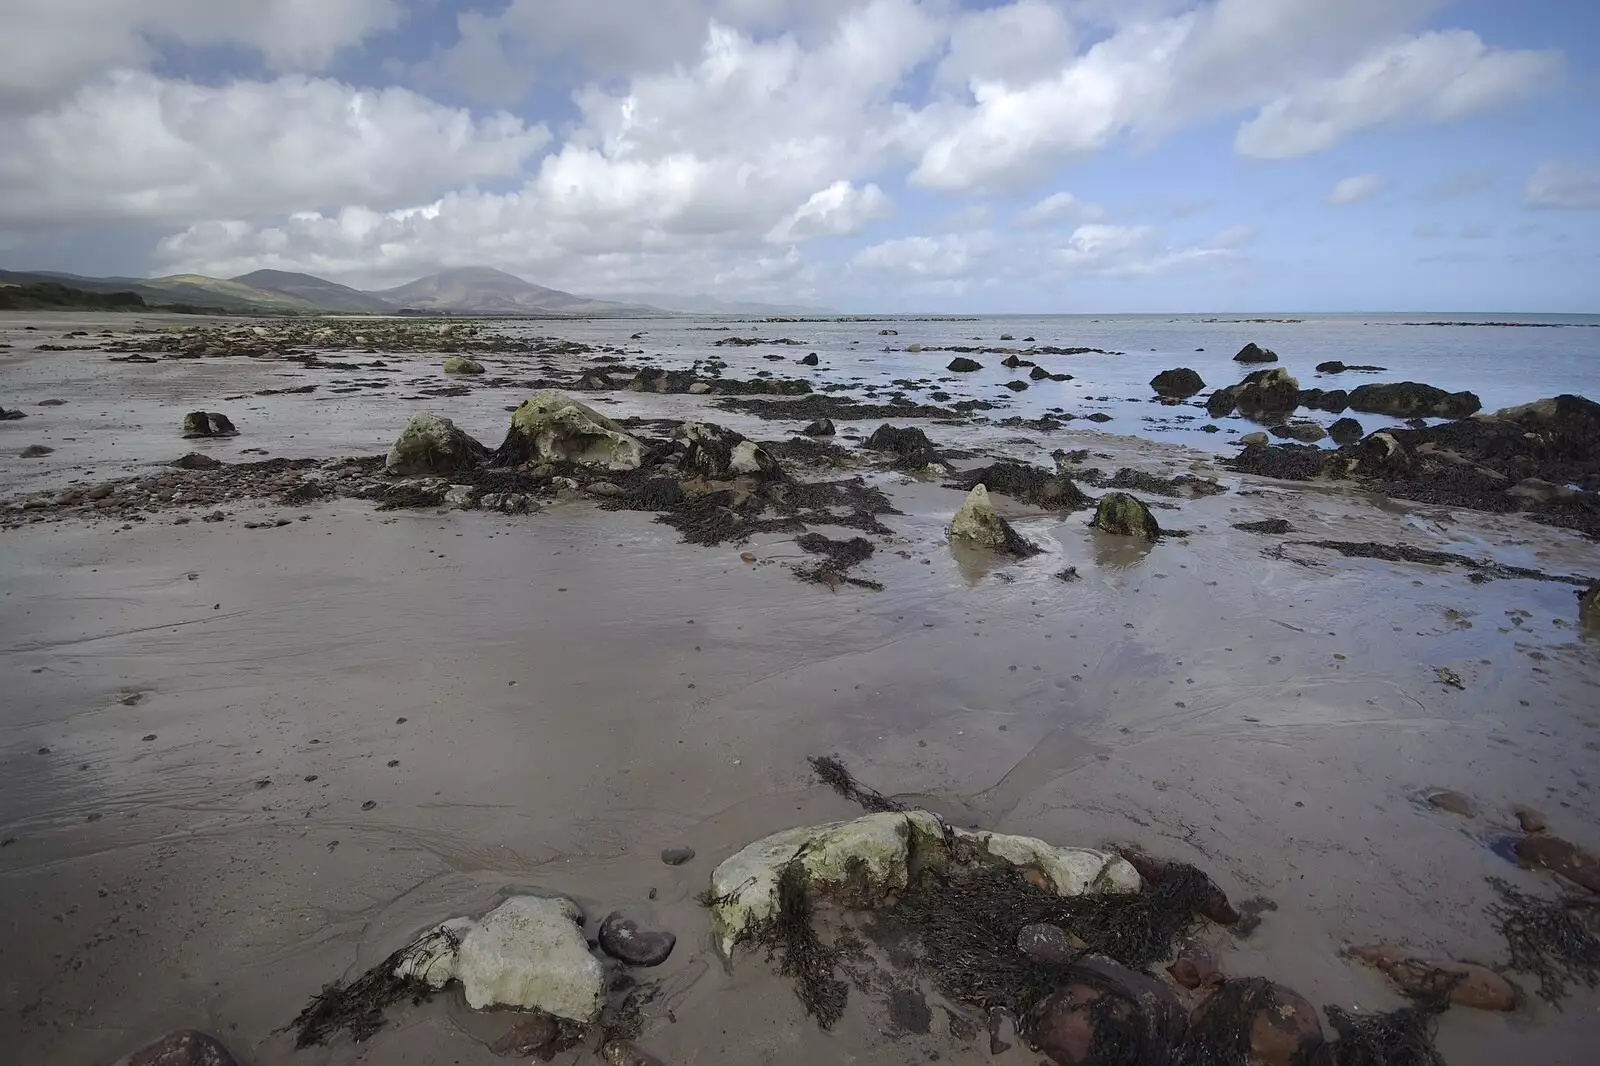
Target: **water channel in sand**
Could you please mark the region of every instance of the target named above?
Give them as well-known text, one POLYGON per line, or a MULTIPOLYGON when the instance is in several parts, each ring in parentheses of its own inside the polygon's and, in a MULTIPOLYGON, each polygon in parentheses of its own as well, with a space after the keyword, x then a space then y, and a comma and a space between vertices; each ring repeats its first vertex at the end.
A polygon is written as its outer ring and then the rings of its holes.
MULTIPOLYGON (((0 851, 0 1031, 6 1062, 104 1063, 180 1025, 217 1032, 245 1064, 499 1062, 486 1048, 503 1028, 446 996, 397 1016, 371 1043, 296 1051, 282 1028, 325 981, 358 973, 443 916, 481 911, 511 888, 568 894, 595 917, 617 907, 680 935, 639 1043, 669 1063, 990 1062, 985 1045, 954 1040, 942 1015, 926 1035, 896 1030, 879 1002, 860 993, 831 1034, 803 1019, 791 988, 754 954, 723 968, 695 897, 720 859, 767 832, 855 813, 809 775, 804 755, 837 752, 870 783, 958 820, 1074 845, 1121 841, 1203 866, 1236 899, 1264 895, 1278 906, 1248 939, 1218 934, 1227 972, 1271 976, 1321 1003, 1387 1010, 1400 1000, 1381 979, 1338 954, 1349 943, 1395 940, 1427 952, 1493 961, 1504 951, 1485 915, 1489 875, 1548 892, 1548 878, 1514 869, 1496 851, 1516 802, 1538 806, 1569 839, 1600 840, 1592 789, 1600 737, 1600 643, 1580 630, 1569 585, 1513 580, 1471 584, 1460 570, 1352 559, 1302 546, 1274 559, 1234 523, 1286 516, 1298 540, 1397 541, 1561 573, 1600 573, 1594 542, 1514 516, 1453 512, 1226 474, 1208 453, 1120 436, 928 427, 934 437, 1039 462, 1051 448, 1091 448, 1106 466, 1218 476, 1230 491, 1158 513, 1192 536, 1137 549, 1044 513, 1007 510, 1046 554, 1007 565, 953 554, 942 533, 960 493, 889 474, 871 474, 904 513, 862 574, 885 584, 882 594, 796 583, 792 536, 697 549, 646 516, 560 502, 533 516, 376 512, 363 501, 238 508, 296 519, 283 528, 243 530, 238 523, 46 524, 0 532, 0 836, 15 839, 0 851), (1431 785, 1470 793, 1482 814, 1467 820, 1416 802, 1431 785), (699 853, 688 866, 662 866, 659 850, 682 844, 699 853)), ((90 352, 7 364, 7 407, 60 395, 50 432, 80 438, 28 470, 6 458, 6 490, 139 470, 187 451, 175 419, 203 399, 271 386, 274 367, 241 359, 129 368, 90 352)), ((381 452, 409 409, 438 410, 494 441, 510 391, 415 403, 365 397, 252 399, 227 450, 322 456, 381 452)), ((1590 1063, 1600 998, 1583 991, 1558 1012, 1535 999, 1513 1016, 1451 1011, 1437 1041, 1451 1066, 1590 1063)), ((609 413, 677 418, 704 409, 697 397, 619 395, 609 413)), ((785 430, 718 411, 707 416, 759 437, 785 430)))

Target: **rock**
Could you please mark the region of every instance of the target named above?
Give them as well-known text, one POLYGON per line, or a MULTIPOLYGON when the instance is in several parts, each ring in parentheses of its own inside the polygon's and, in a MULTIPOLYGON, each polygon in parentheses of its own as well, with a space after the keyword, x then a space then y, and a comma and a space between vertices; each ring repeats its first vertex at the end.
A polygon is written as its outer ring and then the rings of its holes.
POLYGON ((1197 372, 1189 368, 1175 368, 1158 373, 1150 382, 1152 389, 1160 396, 1187 398, 1195 395, 1205 388, 1205 383, 1197 372))
POLYGON ((1343 362, 1335 360, 1317 364, 1315 368, 1316 372, 1334 374, 1344 372, 1347 368, 1343 362))
POLYGON ((397 970, 396 976, 421 978, 437 989, 454 979, 461 983, 467 1002, 475 1011, 498 1006, 536 1010, 587 1026, 597 1021, 604 1003, 606 984, 602 963, 590 953, 582 932, 583 912, 570 900, 557 897, 512 896, 478 921, 456 917, 423 936, 437 945, 427 952, 418 952, 397 970))
POLYGON ((885 424, 881 426, 867 438, 865 445, 868 449, 893 453, 897 458, 896 467, 901 469, 918 470, 939 459, 938 453, 922 429, 913 427, 897 427, 885 424))
POLYGON ((224 465, 221 461, 202 453, 190 452, 176 460, 170 465, 174 467, 187 470, 201 470, 214 469, 224 465))
POLYGON ((1052 378, 1051 373, 1043 367, 1035 365, 1030 372, 1029 376, 1031 380, 1036 381, 1047 380, 1052 378))
POLYGON ((956 357, 946 366, 948 371, 959 373, 968 373, 982 370, 982 365, 976 361, 965 357, 956 357))
POLYGON ((1242 363, 1271 363, 1279 361, 1275 352, 1260 347, 1252 342, 1247 344, 1234 356, 1234 361, 1242 363))
POLYGON ((126 1066, 237 1066, 235 1059, 216 1038, 197 1030, 179 1030, 136 1052, 127 1059, 126 1066))
POLYGON ((19 420, 28 417, 26 413, 20 410, 0 407, 0 421, 19 420))
POLYGON ((1233 399, 1237 407, 1244 413, 1286 413, 1294 410, 1299 401, 1299 383, 1284 368, 1272 368, 1253 372, 1233 388, 1233 399))
POLYGON ((674 432, 674 437, 685 442, 686 448, 685 466, 709 478, 724 479, 743 475, 780 479, 784 476, 776 460, 762 448, 735 432, 710 423, 692 422, 683 425, 674 432))
POLYGON ((53 453, 55 449, 49 446, 37 444, 25 446, 20 453, 20 457, 25 458, 33 458, 42 457, 53 453))
POLYGON ((1290 438, 1305 443, 1314 443, 1323 439, 1328 434, 1321 425, 1315 422, 1303 420, 1298 420, 1287 423, 1284 428, 1290 438))
POLYGON ((1003 549, 1007 543, 1007 527, 990 502, 988 491, 984 485, 978 484, 972 489, 961 507, 954 516, 949 531, 949 535, 977 547, 992 549, 1003 549))
POLYGON ((514 493, 483 494, 479 500, 479 506, 483 509, 509 514, 525 513, 539 509, 537 504, 524 494, 514 493))
POLYGON ((613 958, 636 967, 654 967, 666 961, 675 946, 676 938, 672 932, 643 930, 632 920, 625 917, 618 911, 613 911, 602 923, 598 938, 602 950, 613 958))
POLYGON ((1191 1030, 1208 1032, 1213 1038, 1248 1051, 1248 1058, 1240 1058, 1254 1066, 1299 1066, 1326 1061, 1317 1057, 1325 1042, 1320 1020, 1314 1007, 1299 994, 1286 987, 1257 979, 1226 980, 1216 985, 1210 996, 1195 1009, 1190 1020, 1191 1030))
POLYGON ((534 1058, 548 1063, 561 1049, 564 1042, 560 1022, 544 1013, 535 1013, 517 1020, 506 1033, 492 1044, 490 1050, 501 1057, 534 1058))
POLYGON ((1069 964, 1079 957, 1086 948, 1086 944, 1079 938, 1054 925, 1039 923, 1023 926, 1018 932, 1017 947, 1020 952, 1038 962, 1055 965, 1069 964))
POLYGON ((711 878, 712 926, 720 952, 730 957, 748 923, 769 920, 778 908, 778 881, 786 865, 796 860, 809 892, 837 899, 846 906, 865 909, 882 905, 905 889, 913 862, 920 868, 976 861, 1003 861, 1036 872, 1045 887, 1063 897, 1089 893, 1137 891, 1141 882, 1135 869, 1118 856, 1086 849, 1058 848, 1036 839, 957 829, 924 810, 869 814, 852 820, 790 829, 752 843, 716 867, 711 878))
POLYGON ((443 362, 443 373, 453 375, 479 375, 485 373, 485 367, 481 362, 461 356, 449 356, 443 362))
POLYGON ((1414 998, 1433 998, 1447 991, 1450 1004, 1476 1009, 1503 1012, 1513 1010, 1517 1002, 1517 991, 1508 980, 1493 970, 1479 965, 1450 961, 1436 961, 1417 958, 1394 946, 1351 947, 1346 954, 1381 970, 1406 996, 1414 998))
POLYGON ((451 485, 446 492, 443 501, 446 506, 456 509, 465 510, 477 509, 479 503, 478 490, 473 485, 451 485))
POLYGON ((484 446, 459 429, 448 418, 427 414, 418 414, 411 417, 389 451, 385 466, 386 472, 395 475, 448 474, 477 465, 488 454, 484 446))
POLYGON ((1230 903, 1225 892, 1204 872, 1193 866, 1151 856, 1134 846, 1124 845, 1115 849, 1139 874, 1142 882, 1148 885, 1159 884, 1169 879, 1196 877, 1202 882, 1197 886, 1204 891, 1197 905, 1197 911, 1204 917, 1219 924, 1229 926, 1237 924, 1242 916, 1230 903))
POLYGON ((590 482, 583 490, 592 496, 603 498, 612 498, 622 495, 624 490, 615 483, 603 481, 590 482))
POLYGON ((1233 413, 1237 406, 1236 391, 1236 385, 1216 389, 1206 401, 1206 408, 1209 415, 1215 418, 1225 417, 1233 413))
POLYGON ((712 387, 708 382, 698 381, 688 385, 686 392, 691 395, 704 395, 708 394, 712 391, 712 387))
POLYGON ((898 335, 898 331, 890 328, 886 328, 879 331, 879 336, 889 336, 898 335))
POLYGON ((801 365, 814 366, 819 365, 819 357, 817 353, 810 353, 798 361, 801 365))
POLYGON ((1025 366, 1036 366, 1032 361, 1024 359, 1016 353, 1013 353, 1002 360, 1002 365, 1010 369, 1016 369, 1025 366))
POLYGON ((516 408, 505 440, 493 458, 498 465, 513 465, 528 461, 565 462, 615 471, 637 470, 644 461, 645 446, 616 423, 589 407, 557 392, 548 390, 536 394, 516 408))
POLYGON ((1086 416, 1087 420, 1098 423, 1104 423, 1112 421, 1112 416, 1108 415, 1103 412, 1096 412, 1086 416))
POLYGON ((1005 341, 1010 341, 1014 340, 1014 336, 1009 333, 1005 333, 1000 336, 999 340, 1004 342, 1005 341))
POLYGON ((660 1060, 642 1051, 630 1043, 622 1041, 607 1041, 600 1050, 600 1058, 609 1066, 663 1066, 660 1060))
POLYGON ((834 436, 836 432, 833 422, 829 419, 824 417, 813 421, 802 430, 803 435, 814 436, 834 436))
POLYGON ((1514 850, 1520 861, 1528 867, 1544 867, 1573 883, 1594 893, 1600 893, 1600 858, 1577 845, 1562 838, 1542 832, 1524 837, 1516 843, 1514 850))
POLYGON ((1189 942, 1180 946, 1177 958, 1166 969, 1179 986, 1192 990, 1220 982, 1224 979, 1214 955, 1200 944, 1189 942))
POLYGON ((187 438, 237 435, 237 430, 228 417, 219 413, 198 411, 185 414, 183 424, 183 436, 187 438))
POLYGON ((1414 382, 1362 385, 1350 392, 1349 406, 1357 411, 1384 414, 1399 418, 1430 417, 1456 419, 1465 418, 1481 410, 1481 402, 1475 394, 1468 392, 1449 393, 1436 387, 1414 382))
POLYGON ((1593 627, 1600 628, 1600 581, 1592 582, 1588 589, 1578 591, 1579 603, 1579 617, 1582 624, 1593 627))
POLYGON ((1302 389, 1297 400, 1300 406, 1338 414, 1343 412, 1349 408, 1349 393, 1343 390, 1302 389))
POLYGON ((685 864, 694 859, 696 854, 693 848, 686 847, 664 848, 661 853, 661 861, 670 866, 679 866, 685 864))
POLYGON ((1473 817, 1476 812, 1475 805, 1471 799, 1462 793, 1450 790, 1433 790, 1425 796, 1426 802, 1432 807, 1464 817, 1473 817))
POLYGON ((1101 1026, 1114 1025, 1141 1051, 1138 1063, 1166 1063, 1183 1042, 1188 1026, 1186 1014, 1176 995, 1161 982, 1102 958, 1091 958, 1070 967, 1062 986, 1039 1004, 1029 1016, 1026 1031, 1032 1045, 1059 1066, 1077 1066, 1106 1061, 1096 1054, 1095 1042, 1101 1026))
POLYGON ((1029 386, 1028 382, 1020 380, 1014 380, 1004 383, 1004 387, 1016 392, 1025 391, 1029 386))
POLYGON ((1361 439, 1364 433, 1361 423, 1353 418, 1346 417, 1336 420, 1328 429, 1328 433, 1335 443, 1341 445, 1353 444, 1361 439))
POLYGON ((1136 498, 1126 493, 1112 492, 1100 499, 1091 526, 1104 532, 1116 535, 1138 537, 1152 541, 1158 538, 1161 532, 1159 525, 1148 507, 1136 498))
POLYGON ((1239 443, 1247 447, 1261 447, 1269 444, 1269 438, 1267 433, 1262 431, 1256 431, 1244 434, 1239 439, 1239 443))

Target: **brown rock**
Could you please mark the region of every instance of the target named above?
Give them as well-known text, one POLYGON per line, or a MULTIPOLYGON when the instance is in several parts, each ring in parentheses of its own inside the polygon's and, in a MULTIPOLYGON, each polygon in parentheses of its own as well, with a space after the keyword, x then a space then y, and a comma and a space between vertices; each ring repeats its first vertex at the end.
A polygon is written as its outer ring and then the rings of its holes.
POLYGON ((1275 1005, 1257 1012, 1250 1028, 1250 1043, 1252 1055, 1266 1066, 1294 1066, 1309 1059, 1325 1041, 1320 1020, 1314 1007, 1298 993, 1279 985, 1274 985, 1275 1005))
POLYGON ((634 921, 615 911, 606 917, 599 930, 599 944, 607 955, 633 966, 650 967, 659 965, 667 959, 675 946, 676 938, 672 932, 643 930, 634 921))
POLYGON ((1522 805, 1516 805, 1512 809, 1521 829, 1526 833, 1534 833, 1541 832, 1547 828, 1547 820, 1543 814, 1536 809, 1522 805))
POLYGON ((1083 959, 1068 969, 1068 981, 1030 1013, 1027 1033, 1031 1044, 1059 1066, 1076 1066, 1087 1061, 1099 1026, 1108 1022, 1132 1028, 1138 1035, 1147 1061, 1165 1062, 1172 1049, 1181 1044, 1187 1029, 1187 1016, 1173 992, 1163 983, 1102 958, 1083 959))
POLYGON ((1079 938, 1054 925, 1040 923, 1027 925, 1018 932, 1017 945, 1019 952, 1037 961, 1048 964, 1063 965, 1073 962, 1086 949, 1086 944, 1079 938))
POLYGON ((1514 986, 1501 975, 1485 967, 1466 963, 1420 959, 1412 957, 1402 950, 1391 946, 1377 945, 1349 949, 1347 954, 1380 970, 1403 992, 1412 997, 1434 997, 1448 992, 1449 1002, 1458 1006, 1494 1011, 1509 1011, 1515 1008, 1517 996, 1514 986))
POLYGON ((1567 840, 1545 833, 1524 836, 1515 846, 1516 854, 1525 866, 1544 867, 1591 892, 1600 893, 1600 858, 1567 840))
POLYGON ((559 1024, 553 1017, 540 1013, 535 1013, 520 1019, 498 1040, 490 1047, 494 1054, 504 1057, 529 1057, 548 1062, 562 1049, 562 1032, 559 1024))
POLYGON ((600 1053, 601 1058, 610 1066, 663 1066, 660 1060, 642 1051, 630 1043, 619 1041, 610 1041, 603 1046, 600 1053))
POLYGON ((1429 792, 1424 799, 1432 807, 1465 817, 1473 817, 1476 812, 1475 805, 1471 799, 1462 793, 1451 790, 1437 789, 1429 792))
POLYGON ((237 1066, 237 1062, 221 1043, 207 1034, 193 1030, 178 1030, 135 1053, 128 1059, 128 1066, 237 1066))
POLYGON ((1209 950, 1197 944, 1189 943, 1180 946, 1178 958, 1166 968, 1177 984, 1188 989, 1197 989, 1204 986, 1221 982, 1223 978, 1215 958, 1209 950))

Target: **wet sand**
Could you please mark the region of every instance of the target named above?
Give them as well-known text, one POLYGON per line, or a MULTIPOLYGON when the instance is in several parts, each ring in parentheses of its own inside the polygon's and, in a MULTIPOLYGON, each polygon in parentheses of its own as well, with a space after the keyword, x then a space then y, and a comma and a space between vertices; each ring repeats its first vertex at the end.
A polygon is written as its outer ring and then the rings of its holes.
MULTIPOLYGON (((1600 845, 1593 781, 1600 745, 1600 643, 1580 630, 1570 586, 1514 579, 1473 585, 1460 570, 1362 560, 1301 546, 1264 558, 1270 544, 1321 539, 1407 543, 1561 573, 1600 574, 1596 544, 1522 518, 1398 504, 1342 490, 1229 475, 1209 455, 1131 438, 926 425, 934 439, 1038 462, 1052 448, 1091 448, 1097 465, 1217 476, 1230 491, 1156 513, 1191 536, 1140 546, 995 500, 1047 553, 1017 564, 951 549, 942 533, 962 494, 892 474, 869 474, 905 513, 860 573, 887 586, 882 594, 797 583, 792 536, 698 549, 644 515, 566 501, 535 515, 382 513, 351 499, 298 507, 246 502, 226 524, 51 522, 0 532, 0 837, 16 839, 0 851, 0 1038, 13 1062, 106 1063, 177 1026, 215 1031, 244 1064, 489 1062, 504 1019, 472 1015, 449 995, 401 1011, 375 1040, 296 1052, 282 1028, 326 980, 357 974, 443 916, 481 911, 509 888, 567 893, 596 918, 617 907, 680 936, 639 1044, 669 1063, 990 1062, 986 1043, 953 1040, 939 1010, 928 1035, 898 1032, 881 1001, 855 991, 839 1028, 823 1034, 757 954, 722 967, 695 897, 720 859, 767 832, 855 813, 810 777, 804 755, 837 752, 866 781, 960 821, 1080 846, 1123 841, 1204 867, 1236 901, 1262 895, 1278 905, 1248 939, 1213 930, 1226 972, 1276 978, 1321 1004, 1388 1010, 1401 1000, 1378 975, 1339 956, 1346 944, 1389 940, 1429 953, 1495 962, 1505 951, 1484 913, 1491 875, 1548 896, 1550 877, 1516 869, 1494 847, 1515 829, 1512 804, 1537 806, 1566 838, 1600 845), (1417 802, 1431 786, 1467 792, 1481 812, 1468 820, 1417 802), (1231 524, 1282 516, 1296 533, 1263 538, 1231 524), (659 850, 682 844, 699 853, 688 866, 664 867, 659 850), (291 524, 246 531, 256 512, 291 524)), ((192 449, 175 432, 183 411, 262 386, 274 368, 248 359, 128 368, 87 352, 17 356, 3 364, 7 407, 60 395, 69 405, 5 427, 4 493, 145 469, 192 449), (9 445, 42 438, 47 427, 59 451, 25 466, 9 445)), ((491 441, 516 393, 478 391, 445 401, 254 399, 219 457, 375 454, 411 410, 437 410, 491 441)), ((1534 998, 1511 1016, 1451 1011, 1437 1042, 1451 1066, 1590 1063, 1600 997, 1582 990, 1558 1012, 1534 998)), ((612 394, 609 415, 704 416, 762 439, 793 430, 714 410, 697 397, 612 394)), ((1034 1062, 1021 1047, 995 1061, 1034 1062)))

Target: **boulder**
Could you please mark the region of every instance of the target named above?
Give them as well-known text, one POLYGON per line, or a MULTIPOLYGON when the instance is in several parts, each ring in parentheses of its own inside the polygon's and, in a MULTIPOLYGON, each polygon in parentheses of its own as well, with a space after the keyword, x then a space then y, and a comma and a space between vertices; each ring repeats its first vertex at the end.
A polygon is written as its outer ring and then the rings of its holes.
POLYGON ((1225 417, 1233 413, 1237 406, 1237 386, 1227 386, 1215 390, 1207 400, 1206 407, 1208 414, 1215 418, 1225 417))
POLYGON ((1278 361, 1278 356, 1272 350, 1263 348, 1250 341, 1234 356, 1234 361, 1242 363, 1272 363, 1278 361))
MULTIPOLYGON (((1058 1066, 1082 1066, 1109 1061, 1096 1046, 1098 1038, 1128 1052, 1139 1050, 1137 1063, 1167 1063, 1182 1044, 1188 1029, 1188 1017, 1176 995, 1164 983, 1103 958, 1088 958, 1065 969, 1060 987, 1036 1007, 1027 1019, 1026 1030, 1031 1044, 1058 1066), (1114 1033, 1102 1033, 1102 1027, 1114 1027, 1114 1033)), ((1116 1061, 1135 1061, 1119 1056, 1116 1061)))
POLYGON ((609 956, 632 966, 643 967, 655 967, 666 961, 675 946, 676 938, 673 932, 645 930, 615 910, 603 922, 599 931, 598 939, 601 949, 609 956))
POLYGON ((126 1066, 237 1066, 235 1059, 216 1038, 197 1030, 178 1030, 136 1052, 126 1060, 126 1066))
POLYGON ((836 430, 831 419, 823 417, 813 421, 802 430, 803 434, 809 436, 835 436, 836 430))
POLYGON ((1188 398, 1197 394, 1205 388, 1205 383, 1198 373, 1192 369, 1186 367, 1166 370, 1153 377, 1150 382, 1151 387, 1158 395, 1166 397, 1188 398))
POLYGON ((1457 791, 1444 789, 1436 789, 1425 794, 1424 799, 1431 807, 1464 817, 1473 818, 1476 813, 1476 805, 1469 797, 1457 791))
POLYGON ((1137 872, 1120 857, 1095 850, 1055 847, 1040 840, 954 828, 925 810, 869 814, 852 820, 786 830, 749 845, 719 865, 711 875, 712 924, 718 948, 728 957, 747 931, 768 921, 778 912, 780 875, 791 862, 797 862, 808 891, 863 910, 881 906, 906 888, 911 868, 1002 861, 1033 871, 1050 890, 1063 897, 1106 892, 1137 892, 1141 884, 1137 872))
POLYGON ((1351 391, 1348 406, 1358 411, 1383 414, 1406 419, 1420 417, 1457 419, 1469 417, 1481 410, 1482 404, 1478 397, 1470 392, 1449 393, 1442 389, 1416 382, 1362 385, 1351 391))
POLYGON ((489 1047, 494 1054, 503 1057, 530 1058, 545 1062, 551 1061, 562 1048, 564 1042, 561 1024, 550 1016, 537 1012, 519 1018, 510 1029, 489 1047))
POLYGON ((801 365, 814 366, 819 365, 819 357, 817 353, 810 353, 798 361, 801 365))
POLYGON ((1379 945, 1349 948, 1347 954, 1383 972, 1401 992, 1412 998, 1431 999, 1448 992, 1448 1001, 1453 1005, 1483 1010, 1506 1012, 1514 1009, 1518 998, 1514 986, 1500 974, 1486 967, 1462 962, 1429 960, 1415 957, 1397 947, 1379 945))
POLYGON ((1253 372, 1234 387, 1234 400, 1238 408, 1246 414, 1259 413, 1273 414, 1293 411, 1299 402, 1299 383, 1284 368, 1272 368, 1253 372))
POLYGON ((1326 1060, 1316 1057, 1326 1042, 1317 1010, 1304 997, 1285 987, 1256 978, 1222 981, 1191 1015, 1191 1030, 1206 1032, 1212 1039, 1248 1052, 1238 1060, 1255 1066, 1300 1066, 1326 1060))
POLYGON ((704 395, 709 394, 712 390, 710 383, 703 381, 696 381, 689 385, 686 390, 687 394, 692 395, 704 395))
POLYGON ((26 418, 27 414, 20 410, 0 407, 0 421, 20 420, 26 418))
POLYGON ((883 424, 866 439, 865 446, 870 449, 892 453, 898 458, 894 466, 901 469, 919 470, 939 460, 937 452, 923 430, 915 427, 899 427, 883 424))
POLYGON ((1361 423, 1353 418, 1346 417, 1336 420, 1328 429, 1328 433, 1335 443, 1342 446, 1355 443, 1360 440, 1364 433, 1361 423))
POLYGON ((1177 985, 1192 990, 1218 983, 1224 979, 1214 954, 1202 945, 1191 941, 1180 945, 1177 957, 1166 969, 1177 985))
POLYGON ((513 465, 532 460, 569 463, 614 471, 637 470, 644 462, 645 447, 641 441, 625 432, 618 424, 589 407, 557 392, 548 390, 536 394, 516 408, 505 440, 493 458, 498 465, 513 465))
POLYGON ((1269 444, 1269 438, 1267 433, 1263 431, 1256 431, 1244 434, 1239 439, 1239 443, 1246 447, 1263 447, 1269 444))
POLYGON ((1335 374, 1348 371, 1381 372, 1388 368, 1379 366, 1355 364, 1348 365, 1340 361, 1335 360, 1321 363, 1315 367, 1316 373, 1335 374))
POLYGON ((25 458, 36 458, 45 456, 53 453, 56 450, 50 446, 38 444, 32 444, 23 448, 20 453, 20 457, 25 458))
POLYGON ((185 414, 183 422, 183 434, 184 438, 227 436, 237 435, 238 431, 227 416, 219 413, 198 411, 185 414))
POLYGON ((597 1022, 605 1000, 606 982, 602 963, 591 954, 582 931, 583 913, 573 901, 558 897, 513 896, 480 919, 457 918, 441 924, 418 941, 429 945, 428 950, 414 951, 396 971, 396 977, 416 977, 439 989, 453 980, 460 982, 469 1006, 478 1011, 493 1007, 512 1007, 538 1011, 585 1025, 597 1022))
POLYGON ((418 414, 411 417, 389 451, 385 466, 386 472, 396 475, 428 475, 452 473, 478 465, 488 453, 486 448, 457 427, 447 418, 429 414, 418 414))
POLYGON ((1048 380, 1052 378, 1052 374, 1043 367, 1035 365, 1029 373, 1029 378, 1034 381, 1048 380))
POLYGON ((1132 495, 1113 491, 1100 499, 1091 525, 1098 530, 1115 535, 1131 536, 1153 541, 1159 537, 1161 532, 1159 525, 1148 507, 1132 495))
POLYGON ((956 357, 946 366, 948 371, 959 373, 968 373, 982 370, 982 365, 976 361, 965 357, 956 357))
POLYGON ((1515 843, 1514 850, 1518 858, 1525 866, 1546 868, 1569 881, 1593 893, 1600 894, 1600 857, 1565 839, 1542 832, 1524 837, 1515 843))
POLYGON ((979 483, 970 491, 963 504, 953 517, 949 532, 951 538, 961 540, 973 546, 995 550, 1003 550, 1007 547, 1010 537, 1015 536, 993 507, 986 487, 979 483))
POLYGON ((449 356, 443 362, 443 373, 453 375, 481 375, 486 371, 483 364, 475 360, 461 356, 449 356))
POLYGON ((1330 390, 1312 389, 1300 390, 1298 400, 1299 406, 1327 411, 1338 415, 1349 408, 1349 393, 1341 389, 1330 390))
POLYGON ((684 467, 711 479, 726 479, 745 475, 763 478, 781 478, 783 474, 777 462, 766 451, 736 432, 710 423, 691 422, 683 425, 673 433, 676 438, 683 441, 685 446, 684 467))
POLYGON ((1029 360, 1023 359, 1020 355, 1013 353, 1002 360, 1002 365, 1010 369, 1016 369, 1025 366, 1031 367, 1037 365, 1029 360))
POLYGON ((1274 427, 1273 432, 1278 434, 1281 429, 1281 435, 1305 443, 1315 443, 1327 436, 1327 431, 1318 423, 1307 420, 1296 420, 1285 424, 1281 427, 1274 427))
POLYGON ((1019 379, 1005 382, 1003 386, 1015 392, 1024 391, 1029 388, 1029 383, 1019 379))

